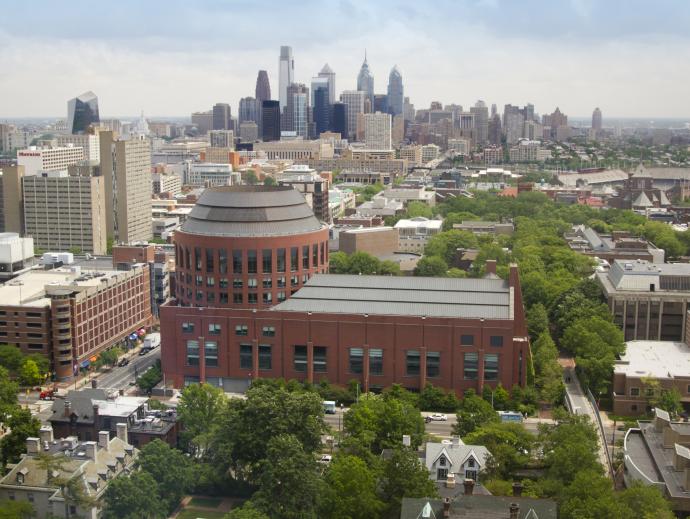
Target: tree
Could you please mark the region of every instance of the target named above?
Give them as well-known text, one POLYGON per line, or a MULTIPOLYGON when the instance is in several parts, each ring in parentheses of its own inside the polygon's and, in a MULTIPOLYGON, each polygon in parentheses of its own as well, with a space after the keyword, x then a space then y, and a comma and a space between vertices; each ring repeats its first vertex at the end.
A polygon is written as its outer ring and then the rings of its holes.
POLYGON ((370 275, 378 273, 380 264, 379 260, 375 257, 365 252, 357 251, 349 256, 349 273, 354 274, 370 275))
POLYGON ((19 348, 8 344, 0 344, 0 366, 6 368, 9 372, 14 373, 18 372, 22 364, 23 358, 24 358, 19 348))
POLYGON ((222 389, 208 384, 190 384, 182 390, 177 410, 180 421, 183 427, 180 435, 182 443, 185 448, 202 449, 206 446, 210 438, 212 426, 218 419, 225 403, 225 398, 222 389))
POLYGON ((388 458, 384 461, 379 484, 381 500, 388 505, 381 517, 385 518, 396 518, 400 517, 401 502, 404 497, 413 498, 433 498, 438 497, 438 491, 434 482, 430 479, 428 469, 420 462, 415 450, 399 446, 390 453, 388 458))
POLYGON ((34 361, 30 359, 24 359, 20 369, 19 377, 22 385, 29 386, 34 386, 38 384, 42 381, 42 377, 39 371, 38 367, 34 361))
POLYGON ((521 425, 523 424, 495 422, 478 428, 463 438, 464 442, 469 445, 483 445, 490 451, 491 457, 488 463, 488 469, 492 476, 506 479, 511 478, 516 470, 525 465, 529 460, 529 455, 535 443, 535 437, 521 425))
POLYGON ((105 491, 103 517, 105 519, 155 519, 167 517, 166 503, 159 498, 157 484, 153 477, 147 472, 138 471, 128 476, 123 474, 112 480, 105 491))
POLYGON ((41 424, 39 420, 31 415, 31 411, 16 405, 8 409, 4 425, 11 431, 0 439, 0 460, 3 466, 9 463, 15 463, 20 459, 20 455, 25 453, 26 437, 38 437, 41 424))
POLYGON ((407 205, 407 214, 408 218, 423 217, 430 219, 433 217, 433 213, 431 207, 423 202, 417 201, 410 201, 407 205))
POLYGON ((229 513, 224 516, 224 519, 269 519, 269 516, 265 514, 257 508, 255 506, 251 501, 246 501, 242 507, 232 509, 229 513))
POLYGON ((426 255, 419 260, 414 270, 414 276, 435 277, 445 277, 448 270, 448 267, 445 261, 441 257, 435 256, 426 257, 426 255))
POLYGON ((4 500, 0 500, 0 519, 30 519, 35 517, 35 511, 32 505, 27 501, 4 500))
POLYGON ((532 345, 533 355, 532 357, 535 370, 535 385, 539 392, 542 400, 553 404, 560 403, 564 395, 565 387, 563 383, 562 372, 562 368, 558 362, 558 351, 548 331, 544 331, 532 345))
POLYGON ((144 471, 150 474, 157 483, 160 498, 167 504, 167 511, 172 512, 177 506, 181 498, 192 488, 193 482, 192 468, 189 458, 183 455, 181 451, 172 448, 166 443, 157 439, 143 446, 136 464, 144 471))
POLYGON ((543 304, 537 303, 528 309, 526 314, 528 331, 531 341, 535 341, 543 332, 548 330, 549 326, 548 314, 546 309, 543 304))
POLYGON ((617 495, 619 501, 631 512, 626 517, 631 517, 636 516, 645 519, 672 519, 675 517, 670 508, 669 501, 667 501, 656 487, 645 485, 638 481, 634 481, 631 485, 617 495))
POLYGON ((277 185, 277 184, 274 178, 269 176, 266 176, 264 179, 263 184, 266 186, 273 186, 277 185))
POLYGON ((346 274, 350 272, 349 262, 349 258, 347 254, 343 252, 338 251, 330 254, 329 259, 329 272, 332 274, 346 274))
POLYGON ((281 519, 308 519, 317 517, 317 506, 321 488, 321 482, 317 472, 317 464, 312 454, 304 451, 300 442, 295 436, 288 434, 283 434, 271 438, 266 447, 265 457, 260 466, 259 489, 254 495, 252 499, 260 509, 272 518, 281 519))
POLYGON ((104 366, 112 366, 116 364, 120 356, 123 352, 121 348, 115 347, 104 351, 100 354, 95 364, 97 367, 104 366))
POLYGON ((459 406, 459 402, 453 390, 446 391, 441 388, 433 386, 432 384, 427 384, 421 392, 419 396, 419 400, 418 405, 420 409, 424 411, 455 412, 459 406))
POLYGON ((597 519, 601 518, 622 519, 629 517, 642 517, 636 514, 625 515, 625 507, 616 501, 611 486, 611 482, 598 471, 588 470, 582 470, 576 474, 572 483, 563 492, 560 496, 562 501, 559 510, 559 517, 566 519, 597 519))
POLYGON ((460 406, 460 410, 457 415, 457 421, 453 428, 453 434, 459 436, 464 437, 472 432, 479 427, 486 424, 499 422, 500 418, 489 402, 476 395, 474 391, 471 390, 466 392, 460 406))
POLYGON ((254 185, 258 183, 258 178, 255 172, 255 171, 250 169, 246 172, 245 177, 245 183, 249 185, 254 185))
POLYGON ((384 260, 380 262, 378 274, 383 275, 398 276, 402 274, 400 268, 399 264, 391 260, 384 260))
POLYGON ((97 499, 87 494, 84 488, 81 474, 69 477, 70 472, 64 472, 64 466, 69 463, 69 459, 61 454, 55 455, 48 453, 41 452, 36 457, 37 466, 41 469, 46 471, 49 482, 54 486, 58 487, 62 498, 64 502, 64 511, 65 517, 69 518, 71 515, 70 511, 72 507, 78 508, 89 509, 97 506, 97 499))
POLYGON ((24 357, 25 359, 29 359, 33 361, 37 366, 40 374, 44 379, 50 372, 50 360, 44 355, 36 353, 32 353, 24 357))
POLYGON ((137 385, 140 391, 149 394, 153 389, 162 379, 162 373, 160 364, 160 360, 157 360, 155 364, 152 366, 142 375, 136 380, 137 385))
POLYGON ((476 236, 469 231, 453 230, 449 230, 432 236, 428 241, 424 251, 425 255, 430 256, 437 256, 441 258, 448 264, 452 263, 459 248, 468 249, 473 249, 478 247, 478 241, 476 236))
POLYGON ((663 389, 658 379, 651 377, 643 377, 642 381, 648 405, 653 408, 660 408, 665 410, 673 416, 677 416, 683 409, 681 401, 681 396, 679 392, 675 387, 670 389, 663 389))
POLYGON ((320 517, 359 519, 366 519, 377 516, 385 506, 376 494, 377 479, 375 474, 366 464, 363 460, 355 456, 338 454, 328 468, 325 475, 326 488, 320 506, 320 517))

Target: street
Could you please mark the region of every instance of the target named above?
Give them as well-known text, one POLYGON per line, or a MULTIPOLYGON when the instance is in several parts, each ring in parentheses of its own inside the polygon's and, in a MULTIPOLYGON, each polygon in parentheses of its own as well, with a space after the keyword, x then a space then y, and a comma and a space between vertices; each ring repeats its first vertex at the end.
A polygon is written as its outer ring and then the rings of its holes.
POLYGON ((102 373, 97 379, 99 388, 126 389, 130 386, 130 382, 134 382, 137 377, 140 376, 160 358, 161 349, 158 347, 147 354, 143 356, 136 355, 130 358, 130 362, 127 366, 121 367, 115 367, 109 372, 102 373))

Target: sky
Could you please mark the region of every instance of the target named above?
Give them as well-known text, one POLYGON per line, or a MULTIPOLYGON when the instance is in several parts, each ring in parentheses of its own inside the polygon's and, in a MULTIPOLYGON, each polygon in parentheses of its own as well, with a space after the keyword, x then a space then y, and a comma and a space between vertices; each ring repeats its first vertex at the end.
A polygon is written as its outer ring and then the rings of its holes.
POLYGON ((470 106, 480 99, 491 105, 534 103, 537 113, 549 113, 557 107, 570 116, 589 116, 597 105, 606 117, 690 118, 690 2, 679 0, 436 0, 429 2, 398 0, 275 0, 119 0, 115 2, 34 0, 5 0, 0 11, 0 118, 52 116, 65 116, 67 100, 91 89, 98 95, 101 117, 145 114, 152 117, 189 115, 193 111, 209 110, 215 102, 228 102, 236 115, 240 97, 253 96, 258 69, 268 70, 273 97, 277 100, 279 47, 287 44, 293 48, 296 81, 308 83, 327 62, 336 73, 336 92, 354 88, 365 49, 375 80, 375 93, 385 93, 390 70, 396 64, 403 75, 405 94, 417 108, 428 107, 433 100, 470 106))

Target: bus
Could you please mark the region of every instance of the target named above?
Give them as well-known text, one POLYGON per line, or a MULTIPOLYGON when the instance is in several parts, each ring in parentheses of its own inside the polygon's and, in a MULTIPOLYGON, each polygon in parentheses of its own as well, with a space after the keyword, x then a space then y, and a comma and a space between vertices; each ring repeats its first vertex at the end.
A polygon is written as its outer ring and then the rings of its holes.
POLYGON ((516 422, 521 423, 524 419, 522 414, 518 412, 514 411, 497 411, 498 414, 502 422, 516 422))
POLYGON ((336 414, 336 402, 334 401, 323 401, 323 405, 324 413, 327 414, 336 414))

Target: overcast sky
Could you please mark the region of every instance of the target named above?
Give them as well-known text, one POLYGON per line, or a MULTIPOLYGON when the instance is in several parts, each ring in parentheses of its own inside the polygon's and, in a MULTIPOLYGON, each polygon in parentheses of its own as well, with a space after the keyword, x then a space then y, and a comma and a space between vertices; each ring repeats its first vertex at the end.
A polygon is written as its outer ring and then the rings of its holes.
POLYGON ((4 3, 0 12, 0 117, 64 116, 68 99, 90 89, 98 94, 101 116, 145 114, 149 116, 182 115, 210 108, 214 102, 229 102, 235 115, 240 97, 254 94, 257 70, 268 70, 273 97, 277 99, 279 45, 293 46, 296 80, 307 83, 327 61, 336 73, 336 92, 352 88, 366 47, 377 93, 385 93, 389 70, 397 63, 403 77, 405 92, 417 108, 427 107, 432 100, 469 106, 480 99, 499 105, 533 103, 538 113, 550 112, 557 106, 570 116, 589 116, 595 106, 600 106, 605 117, 690 117, 690 2, 665 0, 435 0, 431 2, 383 0, 295 0, 281 1, 233 0, 118 0, 114 2, 87 1, 19 0, 4 3))

